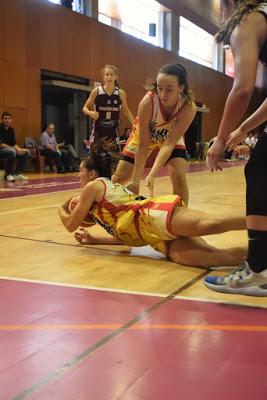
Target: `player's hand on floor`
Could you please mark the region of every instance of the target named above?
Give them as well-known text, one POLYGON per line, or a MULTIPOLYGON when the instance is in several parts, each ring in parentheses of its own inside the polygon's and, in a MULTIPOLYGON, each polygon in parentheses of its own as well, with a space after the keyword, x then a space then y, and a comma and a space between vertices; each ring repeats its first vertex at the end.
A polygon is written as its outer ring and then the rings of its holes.
POLYGON ((81 244, 92 244, 93 242, 93 238, 89 233, 88 231, 82 228, 78 228, 80 229, 74 233, 74 236, 77 241, 81 244))

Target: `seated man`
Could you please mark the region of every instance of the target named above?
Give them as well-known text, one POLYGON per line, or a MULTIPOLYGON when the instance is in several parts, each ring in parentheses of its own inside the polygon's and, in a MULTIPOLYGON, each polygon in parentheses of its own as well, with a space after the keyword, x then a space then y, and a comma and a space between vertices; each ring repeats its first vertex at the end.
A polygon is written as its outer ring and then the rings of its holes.
MULTIPOLYGON (((53 123, 48 123, 45 129, 42 133, 40 138, 40 142, 42 147, 40 150, 40 154, 44 156, 49 160, 54 160, 56 164, 58 174, 59 173, 64 173, 65 171, 72 172, 70 158, 67 150, 61 149, 60 148, 62 144, 58 144, 56 138, 55 133, 55 127, 53 123)), ((51 162, 50 163, 51 170, 52 169, 51 162)))
POLYGON ((21 148, 16 144, 15 130, 11 127, 12 121, 12 114, 9 112, 3 112, 2 117, 2 121, 0 124, 0 158, 6 160, 5 169, 5 180, 9 182, 13 182, 16 180, 27 180, 28 178, 21 173, 24 172, 25 167, 30 155, 29 149, 21 148), (15 173, 14 172, 14 163, 17 158, 17 163, 15 173))
POLYGON ((246 248, 239 248, 219 249, 209 245, 200 236, 225 232, 231 230, 240 230, 246 227, 244 215, 220 216, 210 216, 204 212, 185 208, 179 195, 174 195, 144 198, 129 191, 126 187, 110 181, 112 166, 112 159, 108 150, 99 149, 96 151, 92 145, 90 156, 82 161, 79 176, 82 189, 81 194, 77 200, 70 199, 60 207, 59 212, 62 222, 66 229, 72 232, 81 226, 90 226, 97 223, 109 233, 112 237, 94 237, 84 230, 76 232, 75 237, 82 244, 124 244, 134 247, 149 245, 166 255, 173 262, 190 266, 214 267, 229 266, 233 267, 239 265, 246 255, 246 248))

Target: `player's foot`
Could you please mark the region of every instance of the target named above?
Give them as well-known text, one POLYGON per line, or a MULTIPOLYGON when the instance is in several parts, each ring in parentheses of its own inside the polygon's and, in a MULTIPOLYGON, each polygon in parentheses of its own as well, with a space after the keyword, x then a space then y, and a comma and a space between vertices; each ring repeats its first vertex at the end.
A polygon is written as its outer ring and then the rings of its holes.
POLYGON ((258 273, 253 272, 250 268, 247 262, 241 264, 241 266, 225 277, 219 276, 207 276, 204 280, 204 284, 209 288, 213 290, 221 293, 234 294, 240 294, 254 296, 267 296, 267 275, 266 270, 262 272, 258 273))
POLYGON ((8 174, 5 178, 6 181, 9 182, 15 182, 15 178, 12 174, 8 174))

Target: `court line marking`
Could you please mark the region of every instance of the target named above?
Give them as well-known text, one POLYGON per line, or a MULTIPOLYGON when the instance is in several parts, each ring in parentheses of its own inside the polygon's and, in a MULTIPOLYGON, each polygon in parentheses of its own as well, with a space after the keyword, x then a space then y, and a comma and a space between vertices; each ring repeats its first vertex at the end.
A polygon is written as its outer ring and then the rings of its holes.
MULTIPOLYGON (((258 332, 267 332, 267 325, 238 325, 210 324, 206 325, 196 324, 163 324, 137 323, 127 328, 130 330, 144 331, 155 330, 171 330, 182 331, 186 330, 191 331, 227 331, 258 332)), ((121 324, 117 323, 112 324, 40 324, 18 325, 0 325, 0 331, 56 331, 54 330, 79 331, 112 330, 116 331, 121 328, 121 324)))
POLYGON ((68 192, 72 192, 77 190, 79 191, 82 189, 79 187, 77 188, 63 190, 59 190, 52 192, 36 193, 24 195, 18 196, 5 197, 1 198, 0 196, 0 202, 2 199, 2 201, 6 200, 8 201, 16 199, 25 198, 36 196, 53 195, 57 193, 68 192))
MULTIPOLYGON (((48 285, 63 287, 68 287, 72 288, 92 290, 97 291, 101 291, 115 293, 120 293, 124 294, 145 296, 152 297, 166 297, 166 294, 155 292, 150 292, 130 290, 114 288, 76 284, 72 284, 67 282, 61 282, 38 280, 28 278, 24 278, 5 276, 0 276, 0 279, 15 281, 48 285)), ((182 300, 205 302, 235 306, 240 307, 263 308, 267 308, 267 305, 262 305, 254 304, 243 302, 242 303, 224 300, 225 299, 213 299, 202 297, 186 296, 178 295, 173 299, 182 300)), ((210 270, 206 270, 206 274, 210 273, 210 270)))
POLYGON ((148 292, 133 291, 124 289, 110 288, 94 286, 74 284, 63 282, 58 282, 38 280, 22 278, 13 277, 5 276, 0 276, 0 280, 8 280, 29 283, 33 283, 45 285, 49 285, 63 287, 68 287, 73 288, 90 290, 108 292, 114 293, 118 293, 134 295, 141 295, 151 297, 159 297, 161 298, 166 297, 167 294, 148 292))
POLYGON ((146 320, 153 312, 174 298, 177 294, 186 289, 191 285, 201 279, 206 275, 206 271, 200 274, 192 280, 174 291, 172 293, 153 304, 142 311, 135 317, 121 326, 113 332, 105 336, 94 344, 86 349, 81 353, 71 359, 67 362, 50 373, 12 398, 12 400, 23 400, 37 391, 41 389, 56 378, 63 375, 82 361, 88 358, 93 353, 101 348, 108 343, 114 338, 120 335, 142 320, 146 320))
MULTIPOLYGON (((166 294, 162 293, 150 292, 145 292, 137 290, 130 290, 125 289, 111 288, 99 286, 81 285, 73 283, 63 282, 46 281, 34 279, 26 278, 12 277, 8 276, 0 275, 0 280, 2 279, 11 281, 15 281, 29 283, 34 283, 42 285, 47 285, 63 287, 67 287, 77 289, 82 289, 98 291, 102 292, 115 293, 119 293, 133 295, 137 296, 158 297, 166 297, 166 294)), ((267 304, 254 304, 241 301, 242 303, 231 301, 224 299, 212 299, 205 297, 189 296, 185 296, 179 295, 174 297, 174 300, 180 300, 197 301, 205 303, 210 303, 221 304, 236 307, 265 308, 263 309, 267 308, 267 304)), ((207 274, 211 272, 208 269, 207 274)))
POLYGON ((7 215, 12 214, 19 213, 27 211, 33 211, 43 209, 49 208, 53 208, 61 206, 61 204, 54 204, 56 205, 51 205, 41 206, 25 208, 21 209, 22 208, 15 210, 3 212, 0 212, 0 215, 7 215))
MULTIPOLYGON (((8 280, 28 283, 32 283, 44 285, 49 285, 53 286, 66 287, 89 290, 106 292, 117 293, 132 295, 152 297, 157 297, 161 298, 166 297, 166 294, 154 292, 150 292, 130 290, 114 288, 76 284, 72 284, 67 282, 60 282, 39 280, 23 278, 6 276, 0 276, 0 280, 8 280)), ((240 303, 227 300, 223 299, 212 299, 204 297, 188 296, 179 295, 174 297, 174 300, 183 300, 203 302, 227 305, 237 307, 246 307, 263 309, 267 308, 267 305, 252 304, 245 302, 240 303)), ((207 274, 211 272, 208 269, 207 274)))
MULTIPOLYGON (((76 247, 84 249, 88 249, 98 251, 113 253, 117 254, 120 253, 120 256, 125 256, 130 254, 126 252, 118 250, 119 249, 108 249, 100 246, 109 246, 107 245, 100 245, 102 244, 96 245, 84 245, 76 243, 70 244, 72 243, 66 243, 56 242, 52 240, 46 239, 48 240, 44 240, 29 238, 17 236, 6 235, 0 234, 0 237, 29 241, 30 241, 38 243, 50 244, 62 246, 72 247, 76 247)), ((125 247, 127 247, 126 244, 125 247)))
MULTIPOLYGON (((150 296, 159 297, 163 297, 167 295, 165 294, 156 293, 122 290, 124 289, 118 289, 104 288, 92 286, 82 285, 57 282, 47 281, 19 278, 14 278, 7 276, 0 276, 0 279, 18 280, 19 281, 36 283, 69 287, 85 289, 99 290, 117 293, 133 294, 138 295, 150 296)), ((242 307, 263 308, 267 308, 267 305, 252 304, 248 302, 242 302, 242 303, 224 300, 225 299, 212 299, 199 297, 183 296, 177 296, 176 299, 182 299, 196 301, 208 302, 242 307)), ((4 235, 0 234, 0 237, 32 241, 40 243, 51 244, 73 247, 77 247, 85 249, 97 250, 94 246, 87 245, 71 244, 61 243, 48 240, 45 241, 43 240, 27 238, 4 235)), ((103 251, 110 252, 120 253, 121 256, 129 256, 129 253, 111 249, 103 248, 99 247, 98 250, 103 251)), ((212 271, 205 269, 207 275, 212 271)))

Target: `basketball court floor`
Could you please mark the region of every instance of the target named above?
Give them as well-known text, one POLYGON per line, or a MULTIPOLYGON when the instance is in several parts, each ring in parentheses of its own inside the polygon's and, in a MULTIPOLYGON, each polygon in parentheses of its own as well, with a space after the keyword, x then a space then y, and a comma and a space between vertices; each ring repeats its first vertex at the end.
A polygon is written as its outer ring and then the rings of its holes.
MULTIPOLYGON (((0 181, 0 400, 51 400, 230 400, 266 399, 267 387, 266 373, 267 365, 267 298, 225 295, 210 291, 203 285, 202 279, 211 272, 203 268, 193 268, 172 263, 149 247, 131 249, 125 246, 79 245, 61 223, 56 209, 67 199, 79 193, 79 184, 76 175, 43 175, 29 174, 30 180, 26 182, 6 184, 0 181)), ((207 211, 227 213, 233 210, 242 210, 245 206, 245 185, 242 163, 226 163, 224 172, 212 174, 201 164, 191 164, 188 175, 190 194, 190 207, 207 211)), ((208 236, 208 242, 221 248, 246 244, 246 231, 208 236)), ((165 170, 156 181, 156 194, 166 194, 172 192, 165 170)), ((141 194, 147 194, 143 185, 141 194)), ((101 228, 95 227, 98 234, 101 228)))

